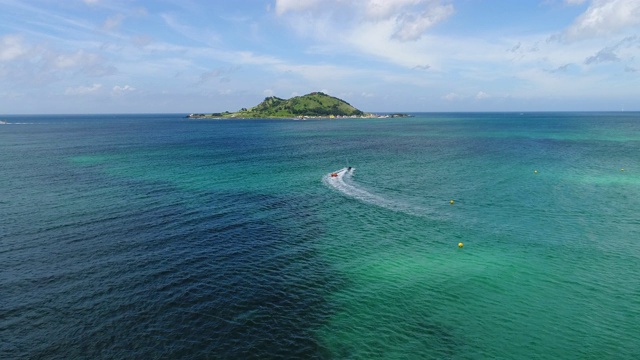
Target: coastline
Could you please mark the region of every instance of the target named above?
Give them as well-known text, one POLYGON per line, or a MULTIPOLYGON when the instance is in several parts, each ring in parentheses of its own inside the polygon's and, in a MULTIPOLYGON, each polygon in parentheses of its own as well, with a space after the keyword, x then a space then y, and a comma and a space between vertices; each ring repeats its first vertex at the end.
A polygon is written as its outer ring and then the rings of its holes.
POLYGON ((186 117, 191 118, 200 119, 204 118, 221 119, 292 119, 296 120, 315 119, 342 119, 404 117, 410 116, 406 114, 386 114, 380 115, 372 113, 366 113, 354 107, 344 100, 331 96, 321 92, 313 92, 306 95, 298 96, 288 99, 284 99, 273 96, 267 97, 259 104, 250 108, 243 108, 236 112, 225 111, 223 112, 214 112, 209 114, 201 113, 192 113, 186 117))
POLYGON ((367 113, 363 115, 327 115, 320 116, 312 115, 284 116, 255 116, 251 117, 241 116, 235 116, 235 114, 231 114, 226 116, 216 113, 209 114, 193 113, 192 114, 186 115, 185 118, 192 119, 201 119, 222 120, 231 119, 242 120, 246 119, 281 120, 285 119, 298 120, 323 119, 372 119, 413 117, 412 115, 399 113, 389 114, 381 114, 367 113))

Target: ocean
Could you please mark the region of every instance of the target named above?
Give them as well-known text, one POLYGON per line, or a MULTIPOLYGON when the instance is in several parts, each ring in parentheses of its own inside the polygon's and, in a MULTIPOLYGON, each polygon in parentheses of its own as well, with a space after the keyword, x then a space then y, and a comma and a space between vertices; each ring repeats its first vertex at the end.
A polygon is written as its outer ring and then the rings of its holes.
POLYGON ((197 120, 178 115, 76 115, 0 116, 7 124, 0 125, 0 359, 640 359, 640 112, 547 113, 417 113, 411 118, 312 120, 197 120))

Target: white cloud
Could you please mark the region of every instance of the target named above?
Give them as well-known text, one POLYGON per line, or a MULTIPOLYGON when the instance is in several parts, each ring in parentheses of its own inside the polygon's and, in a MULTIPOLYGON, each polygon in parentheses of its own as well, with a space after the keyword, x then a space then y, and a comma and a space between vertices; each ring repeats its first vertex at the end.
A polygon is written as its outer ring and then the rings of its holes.
POLYGON ((452 4, 442 4, 443 0, 355 0, 351 1, 337 0, 327 0, 323 1, 313 0, 276 0, 276 13, 281 16, 292 12, 290 19, 294 28, 301 34, 314 36, 320 38, 337 38, 345 32, 351 33, 380 26, 386 28, 385 38, 393 38, 400 41, 412 41, 420 39, 428 29, 450 17, 455 12, 452 4), (391 23, 390 28, 386 23, 391 23))
POLYGON ((85 95, 95 93, 101 90, 103 86, 102 84, 93 84, 90 86, 80 86, 73 88, 67 88, 65 92, 65 95, 85 95))
MULTIPOLYGON (((634 65, 631 47, 606 51, 607 44, 596 38, 586 41, 544 42, 551 35, 544 32, 527 36, 508 36, 490 39, 430 34, 430 30, 453 16, 455 12, 452 2, 444 0, 338 0, 308 1, 277 0, 276 5, 280 19, 287 22, 301 36, 314 38, 320 42, 312 44, 314 49, 322 49, 323 55, 348 51, 355 54, 370 56, 412 70, 430 70, 415 74, 410 82, 419 86, 436 85, 441 77, 454 72, 470 80, 484 82, 496 77, 518 77, 518 73, 528 68, 551 69, 558 74, 567 71, 570 63, 576 75, 588 70, 586 65, 618 59, 624 62, 621 66, 634 65)), ((580 36, 590 36, 631 29, 640 22, 640 1, 604 0, 592 0, 585 11, 558 39, 576 39, 580 36)), ((302 71, 304 66, 285 65, 290 68, 302 71)), ((564 1, 570 5, 579 5, 581 1, 564 1)), ((495 89, 485 89, 490 94, 495 89)))
POLYGON ((481 91, 477 93, 476 98, 476 99, 480 100, 487 99, 491 97, 492 96, 482 91, 481 91))
POLYGON ((54 66, 61 69, 70 68, 80 67, 96 63, 98 60, 98 56, 94 54, 86 53, 82 50, 80 50, 72 54, 61 54, 56 56, 51 60, 54 66))
POLYGON ((0 61, 10 61, 15 59, 27 53, 27 47, 22 43, 22 39, 20 36, 10 35, 5 35, 0 40, 0 61))
POLYGON ((442 99, 448 101, 453 101, 458 100, 463 98, 462 96, 456 93, 452 92, 443 96, 442 99))
POLYGON ((322 0, 276 0, 275 10, 278 15, 281 15, 287 12, 292 12, 305 11, 313 8, 322 3, 322 0))
POLYGON ((96 77, 111 75, 117 72, 115 67, 106 64, 102 57, 94 53, 88 53, 83 50, 76 51, 75 53, 59 53, 57 54, 51 50, 44 52, 49 59, 48 60, 49 66, 56 70, 73 71, 80 72, 86 75, 96 77))
POLYGON ((395 31, 395 23, 391 20, 381 21, 375 24, 362 24, 349 33, 345 33, 342 38, 346 47, 357 50, 362 53, 378 57, 395 64, 411 69, 420 65, 429 64, 433 69, 437 69, 439 65, 429 48, 435 48, 432 38, 423 38, 417 43, 410 43, 395 40, 392 35, 395 31))
POLYGON ((563 39, 569 41, 604 36, 623 31, 640 25, 640 1, 634 0, 594 0, 585 12, 577 18, 573 24, 564 32, 563 39))
POLYGON ((106 31, 112 31, 119 27, 125 18, 125 16, 121 14, 120 14, 113 16, 106 19, 102 26, 102 29, 106 31))
POLYGON ((386 19, 393 16, 401 9, 406 6, 410 6, 415 5, 424 1, 420 0, 365 0, 363 6, 364 4, 364 13, 367 19, 373 20, 386 19))
MULTIPOLYGON (((320 7, 318 1, 306 1, 298 2, 283 0, 276 0, 276 6, 280 6, 279 19, 287 23, 301 37, 310 37, 321 42, 310 45, 315 50, 320 49, 323 54, 332 54, 345 52, 373 57, 408 69, 419 70, 429 70, 428 74, 435 74, 443 71, 443 54, 452 57, 462 56, 478 59, 480 54, 488 54, 495 45, 480 44, 474 39, 461 43, 458 39, 438 37, 429 34, 429 30, 451 17, 455 10, 448 0, 323 0, 320 7), (481 48, 479 52, 474 51, 481 48)), ((408 81, 415 84, 425 81, 414 76, 408 81)), ((408 78, 404 77, 399 81, 406 82, 408 78)))
POLYGON ((428 8, 420 14, 406 13, 399 15, 396 21, 397 23, 397 30, 392 36, 402 41, 407 41, 418 40, 426 31, 428 29, 447 18, 451 16, 454 12, 453 6, 449 4, 450 5, 439 5, 428 8))
POLYGON ((112 90, 112 94, 117 95, 123 95, 123 94, 132 92, 136 90, 137 89, 129 85, 119 86, 115 85, 112 90))

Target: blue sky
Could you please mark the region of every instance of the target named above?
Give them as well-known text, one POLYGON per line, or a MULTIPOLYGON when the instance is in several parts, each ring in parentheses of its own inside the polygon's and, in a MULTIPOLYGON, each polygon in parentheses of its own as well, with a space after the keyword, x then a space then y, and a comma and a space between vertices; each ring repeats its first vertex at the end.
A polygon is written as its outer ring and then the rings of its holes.
POLYGON ((345 100, 363 111, 509 111, 640 110, 640 0, 217 0, 63 0, 0 0, 0 113, 179 113, 232 111, 256 105, 267 96, 287 98, 320 90, 345 100))

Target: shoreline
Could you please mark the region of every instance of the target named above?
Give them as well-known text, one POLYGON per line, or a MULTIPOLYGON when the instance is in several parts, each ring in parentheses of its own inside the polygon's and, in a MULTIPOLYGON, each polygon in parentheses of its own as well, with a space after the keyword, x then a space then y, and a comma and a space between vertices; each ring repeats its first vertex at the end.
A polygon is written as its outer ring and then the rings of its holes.
POLYGON ((186 116, 185 118, 192 119, 207 119, 218 120, 233 119, 237 120, 252 119, 276 120, 281 119, 302 120, 317 119, 371 119, 394 118, 414 117, 412 115, 399 113, 393 114, 371 114, 373 113, 362 115, 327 115, 317 116, 303 115, 295 116, 259 117, 229 116, 219 116, 212 114, 205 114, 193 113, 186 116))

